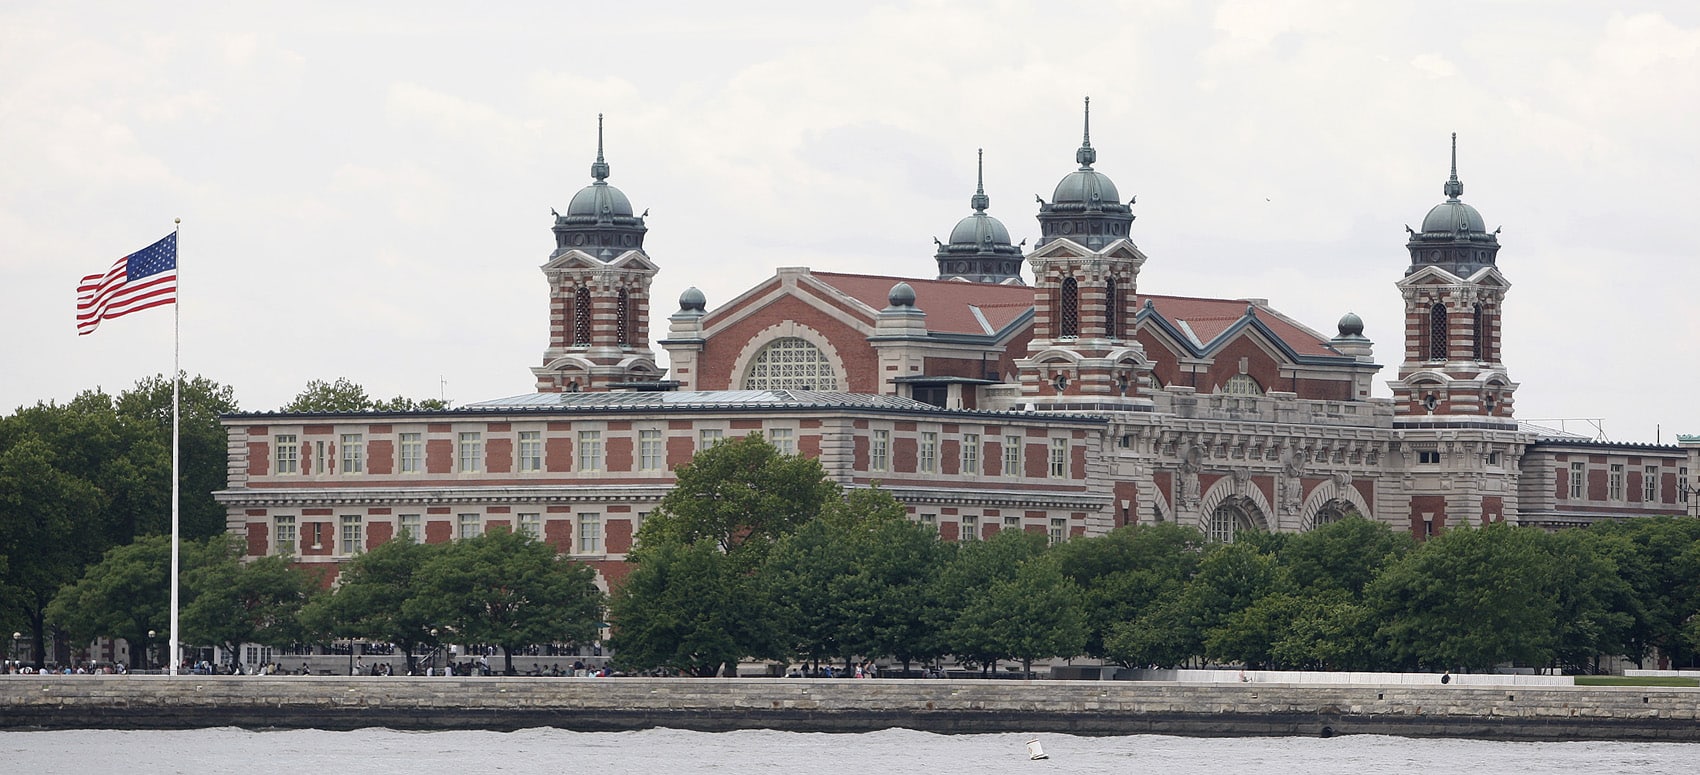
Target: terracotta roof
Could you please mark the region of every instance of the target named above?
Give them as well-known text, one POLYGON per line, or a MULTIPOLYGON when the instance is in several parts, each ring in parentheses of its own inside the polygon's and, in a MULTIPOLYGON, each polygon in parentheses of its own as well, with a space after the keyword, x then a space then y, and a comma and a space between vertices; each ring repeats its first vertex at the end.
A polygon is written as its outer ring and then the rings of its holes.
POLYGON ((888 307, 887 296, 892 286, 900 282, 908 283, 916 293, 916 307, 925 313, 928 331, 949 334, 989 335, 1001 331, 1033 307, 1033 289, 1028 286, 933 280, 810 271, 811 277, 877 310, 888 307))
MULTIPOLYGON (((916 292, 916 307, 927 314, 927 330, 938 333, 985 335, 999 331, 1033 308, 1033 287, 825 272, 809 272, 813 278, 877 310, 887 307, 887 295, 894 284, 906 281, 916 292)), ((1202 344, 1208 344, 1242 319, 1249 301, 1243 300, 1138 294, 1140 306, 1149 298, 1158 314, 1184 330, 1189 328, 1202 344)), ((1257 318, 1300 356, 1339 356, 1323 338, 1268 307, 1260 305, 1257 318)))

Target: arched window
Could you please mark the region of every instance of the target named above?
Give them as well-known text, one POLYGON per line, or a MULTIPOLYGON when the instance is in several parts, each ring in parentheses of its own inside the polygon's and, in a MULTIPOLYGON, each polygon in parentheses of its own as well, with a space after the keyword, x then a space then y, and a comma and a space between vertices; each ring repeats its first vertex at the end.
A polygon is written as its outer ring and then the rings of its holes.
POLYGON ((1208 532, 1208 538, 1212 541, 1220 543, 1233 543, 1237 533, 1257 529, 1248 510, 1252 507, 1241 498, 1234 498, 1220 504, 1211 514, 1208 532))
POLYGON ((617 330, 618 344, 624 346, 632 343, 631 328, 631 319, 628 289, 621 288, 618 292, 616 304, 617 318, 617 330))
POLYGON ((1313 517, 1313 529, 1320 528, 1350 517, 1361 517, 1360 511, 1351 502, 1340 499, 1333 499, 1322 505, 1313 517))
POLYGON ((1430 307, 1430 334, 1427 360, 1448 360, 1448 328, 1447 311, 1444 304, 1437 302, 1430 307))
POLYGON ((1106 337, 1113 338, 1118 337, 1118 313, 1120 302, 1116 279, 1112 277, 1107 280, 1105 290, 1106 295, 1105 304, 1105 322, 1104 333, 1106 337))
POLYGON ((592 322, 591 295, 589 289, 584 286, 579 286, 575 293, 573 316, 573 328, 572 345, 577 346, 588 346, 591 342, 591 326, 592 322))
POLYGON ((751 361, 743 382, 743 390, 776 390, 780 389, 830 391, 840 390, 840 385, 832 364, 821 350, 806 340, 795 337, 785 337, 774 340, 762 348, 751 361))
POLYGON ((1057 328, 1059 338, 1078 338, 1079 331, 1078 283, 1073 277, 1063 279, 1060 289, 1057 310, 1058 319, 1057 328))
POLYGON ((1251 376, 1244 374, 1236 374, 1224 382, 1219 392, 1224 394, 1258 396, 1263 395, 1263 390, 1257 381, 1251 376))

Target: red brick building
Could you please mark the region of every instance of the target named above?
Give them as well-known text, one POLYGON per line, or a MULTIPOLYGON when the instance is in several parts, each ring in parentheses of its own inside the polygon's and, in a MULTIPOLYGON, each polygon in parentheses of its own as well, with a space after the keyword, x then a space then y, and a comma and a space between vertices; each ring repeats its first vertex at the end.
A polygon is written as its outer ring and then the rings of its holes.
POLYGON ((784 267, 718 307, 690 288, 668 320, 665 369, 649 345, 650 284, 662 265, 643 250, 646 226, 610 178, 599 138, 592 180, 554 220, 555 249, 544 265, 551 322, 533 393, 434 412, 303 415, 251 413, 229 416, 231 487, 218 495, 252 555, 287 552, 307 563, 338 563, 403 531, 437 542, 500 526, 531 533, 617 579, 635 530, 671 484, 671 470, 717 439, 759 431, 782 448, 819 459, 831 477, 846 487, 882 486, 948 539, 969 540, 1003 529, 1042 531, 1058 540, 1140 522, 1180 521, 1223 541, 1244 530, 1302 531, 1355 512, 1424 535, 1456 525, 1504 521, 1552 528, 1648 514, 1690 513, 1694 448, 1614 444, 1522 426, 1513 416, 1515 384, 1499 354, 1508 282, 1497 266, 1499 243, 1463 195, 1455 163, 1441 202, 1407 238, 1408 263, 1395 285, 1407 302, 1392 400, 1370 397, 1377 365, 1361 319, 1347 312, 1329 337, 1258 300, 1148 294, 1137 283, 1146 257, 1132 240, 1134 214, 1096 164, 1087 124, 1075 163, 1037 213, 1043 238, 1025 255, 990 210, 982 185, 937 255, 937 276, 913 279, 784 267))

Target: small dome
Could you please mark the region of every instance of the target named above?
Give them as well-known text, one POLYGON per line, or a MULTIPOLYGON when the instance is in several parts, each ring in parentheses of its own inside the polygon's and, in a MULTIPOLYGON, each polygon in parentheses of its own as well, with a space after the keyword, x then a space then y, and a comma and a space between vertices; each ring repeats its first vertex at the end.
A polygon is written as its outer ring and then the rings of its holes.
POLYGON ((703 292, 694 286, 686 289, 679 298, 679 304, 681 311, 693 311, 700 312, 706 309, 706 298, 703 292))
POLYGON ((633 215, 633 208, 626 196, 617 188, 600 180, 578 191, 570 202, 565 215, 570 216, 585 216, 598 218, 629 217, 633 215))
POLYGON ((899 282, 893 286, 888 293, 888 304, 892 307, 913 307, 916 300, 915 290, 907 282, 899 282))
POLYGON ((1486 233, 1485 224, 1479 212, 1472 206, 1455 199, 1438 204, 1430 210, 1423 221, 1422 233, 1486 233))
POLYGON ((1088 168, 1082 168, 1069 174, 1059 182, 1054 191, 1052 199, 1052 204, 1083 204, 1087 205, 1108 203, 1113 204, 1119 203, 1119 194, 1113 182, 1104 174, 1088 168))
POLYGON ((1011 241, 1008 229, 997 219, 982 212, 972 214, 960 220, 951 232, 949 242, 953 246, 957 245, 964 246, 1009 245, 1011 241))
POLYGON ((1362 319, 1354 313, 1348 312, 1339 320, 1337 327, 1340 337, 1347 338, 1362 337, 1364 327, 1362 319))

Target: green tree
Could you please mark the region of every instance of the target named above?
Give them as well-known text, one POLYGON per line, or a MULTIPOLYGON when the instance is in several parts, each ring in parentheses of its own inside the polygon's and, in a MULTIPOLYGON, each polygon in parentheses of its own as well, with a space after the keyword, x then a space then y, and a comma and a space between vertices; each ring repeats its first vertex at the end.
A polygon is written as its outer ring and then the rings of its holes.
MULTIPOLYGON (((1214 629, 1226 626, 1234 613, 1250 607, 1266 594, 1277 590, 1278 566, 1274 557, 1261 551, 1252 543, 1238 542, 1231 544, 1213 544, 1206 549, 1195 575, 1182 587, 1180 594, 1164 599, 1136 620, 1114 626, 1106 642, 1106 649, 1111 659, 1121 664, 1174 666, 1207 653, 1206 641, 1214 629)), ((1232 633, 1216 633, 1219 641, 1232 637, 1232 633)), ((1259 648, 1266 654, 1268 648, 1266 644, 1259 648)))
POLYGON ((715 542, 654 541, 635 548, 633 569, 614 591, 610 606, 615 666, 630 671, 666 668, 701 677, 712 676, 726 667, 734 668, 745 656, 778 656, 783 653, 775 641, 770 612, 751 575, 737 568, 715 542))
POLYGON ((989 627, 983 606, 975 605, 1000 583, 1013 582, 1023 563, 1044 553, 1048 542, 1044 535, 1016 530, 1002 530, 985 540, 970 541, 959 544, 950 562, 942 569, 937 580, 937 619, 933 626, 944 635, 948 651, 964 661, 981 666, 984 673, 995 671, 997 661, 1009 655, 1007 642, 996 629, 989 627))
MULTIPOLYGON (((233 389, 206 378, 181 374, 178 409, 181 539, 194 540, 222 534, 225 530, 226 509, 214 500, 212 493, 224 489, 228 484, 227 432, 219 417, 239 410, 233 389)), ((162 470, 166 484, 159 496, 164 503, 164 512, 169 514, 169 460, 173 407, 173 383, 162 374, 139 381, 135 387, 119 395, 116 402, 116 414, 166 455, 162 470)), ((113 536, 116 542, 124 542, 139 532, 133 529, 126 535, 113 536)), ((146 532, 160 532, 170 529, 166 527, 146 532)))
POLYGON ((281 411, 291 413, 338 413, 372 411, 400 412, 445 410, 449 408, 449 401, 438 399, 415 399, 399 395, 388 399, 373 399, 363 386, 345 377, 338 377, 332 382, 315 379, 308 382, 303 390, 289 403, 282 407, 281 411))
POLYGON ((1415 542, 1408 534, 1395 532, 1385 524, 1354 515, 1292 537, 1278 555, 1281 565, 1286 568, 1296 590, 1317 591, 1334 588, 1346 591, 1354 599, 1361 598, 1364 589, 1382 568, 1414 548, 1415 542))
POLYGON ((53 449, 39 437, 27 431, 0 450, 0 553, 6 560, 0 564, 0 605, 10 612, 7 618, 22 619, 28 628, 38 668, 46 662, 48 606, 62 586, 80 577, 92 547, 104 543, 98 535, 91 537, 85 525, 90 516, 102 512, 106 499, 94 485, 55 466, 53 449))
POLYGON ((421 544, 404 535, 354 557, 343 570, 334 591, 317 597, 304 608, 301 619, 311 635, 334 638, 363 638, 394 644, 405 653, 407 673, 417 673, 415 652, 420 645, 438 646, 441 634, 418 600, 423 593, 419 577, 421 570, 434 555, 443 551, 449 544, 421 544))
POLYGON ((1030 676, 1033 660, 1052 656, 1071 657, 1080 654, 1085 645, 1088 631, 1080 588, 1064 575, 1047 554, 1029 556, 1014 571, 1013 576, 996 580, 981 594, 972 596, 958 616, 954 631, 970 635, 967 641, 975 643, 983 658, 991 656, 993 663, 1000 657, 1021 660, 1024 676, 1030 676))
POLYGON ((1627 609, 1633 618, 1624 637, 1624 654, 1642 666, 1655 650, 1675 657, 1678 665, 1697 651, 1687 650, 1680 634, 1685 623, 1700 611, 1700 592, 1693 584, 1695 566, 1684 563, 1682 558, 1700 541, 1700 520, 1671 517, 1655 517, 1616 522, 1602 522, 1587 528, 1588 532, 1615 539, 1597 543, 1594 549, 1608 554, 1620 576, 1632 590, 1632 601, 1627 609))
POLYGON ((828 479, 818 460, 782 453, 756 433, 741 438, 728 440, 702 451, 675 472, 675 485, 643 523, 637 536, 639 545, 664 541, 687 544, 708 540, 718 545, 741 569, 752 570, 759 567, 771 543, 816 518, 827 505, 840 498, 839 487, 828 479))
POLYGON ((848 665, 863 640, 855 631, 861 625, 851 611, 859 596, 869 593, 858 574, 858 559, 852 537, 858 528, 855 517, 829 507, 828 514, 800 526, 797 530, 776 540, 757 577, 786 655, 815 663, 842 660, 848 665))
POLYGON ((1391 565, 1366 588, 1366 602, 1379 622, 1378 636, 1386 645, 1389 657, 1402 667, 1483 670, 1499 664, 1545 665, 1550 661, 1556 646, 1554 622, 1560 606, 1547 584, 1552 575, 1549 556, 1540 544, 1546 534, 1499 523, 1482 528, 1451 528, 1391 565))
POLYGON ((1174 597, 1195 572, 1203 552, 1204 538, 1196 529, 1171 523, 1125 526, 1102 536, 1074 539, 1052 548, 1061 569, 1082 591, 1088 619, 1088 636, 1083 652, 1097 658, 1107 658, 1106 640, 1114 628, 1148 613, 1159 601, 1174 597))
POLYGON ((476 537, 458 540, 429 556, 417 573, 421 594, 410 602, 408 617, 433 621, 451 629, 464 641, 497 644, 505 651, 504 673, 513 675, 513 653, 533 644, 590 641, 598 632, 605 600, 595 583, 595 572, 591 567, 557 555, 553 547, 524 535, 498 528, 476 537))
POLYGON ((398 395, 389 399, 377 400, 372 402, 371 409, 376 411, 397 412, 432 411, 446 410, 450 408, 449 402, 441 399, 413 399, 398 395))
POLYGON ((169 627, 169 592, 170 538, 166 536, 146 536, 132 543, 109 550, 100 562, 91 565, 79 579, 62 587, 48 606, 46 616, 76 642, 85 643, 99 637, 121 638, 130 645, 131 668, 148 670, 148 648, 159 640, 149 637, 149 632, 166 633, 169 627))
POLYGON ((858 586, 845 606, 851 619, 859 625, 852 646, 857 652, 870 657, 891 656, 899 661, 906 672, 915 659, 932 660, 945 653, 943 641, 930 625, 940 605, 933 581, 949 559, 948 547, 939 538, 935 529, 908 519, 903 507, 882 490, 855 491, 846 499, 847 507, 869 516, 855 534, 858 586), (866 498, 866 507, 857 504, 866 498))
POLYGON ((1375 624, 1365 606, 1341 589, 1325 589, 1298 598, 1299 606, 1286 631, 1274 642, 1270 655, 1272 662, 1289 669, 1344 670, 1369 670, 1379 665, 1381 659, 1375 648, 1375 624))
POLYGON ((304 640, 305 631, 299 615, 320 588, 318 577, 296 566, 285 555, 270 555, 244 562, 241 541, 230 535, 210 538, 201 547, 199 561, 184 570, 185 585, 193 592, 183 608, 180 621, 185 641, 220 646, 234 656, 245 643, 284 646, 304 640))
POLYGON ((1553 595, 1556 601, 1554 656, 1556 664, 1568 672, 1594 672, 1600 656, 1623 654, 1635 620, 1636 599, 1632 587, 1619 575, 1612 551, 1605 545, 1619 542, 1618 537, 1582 530, 1569 530, 1547 536, 1541 543, 1548 555, 1546 587, 1553 595))

